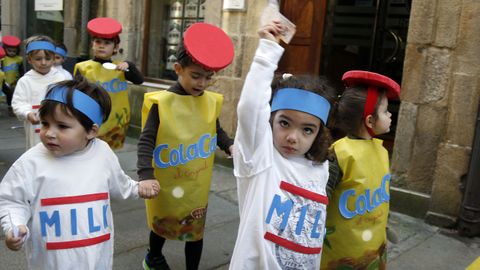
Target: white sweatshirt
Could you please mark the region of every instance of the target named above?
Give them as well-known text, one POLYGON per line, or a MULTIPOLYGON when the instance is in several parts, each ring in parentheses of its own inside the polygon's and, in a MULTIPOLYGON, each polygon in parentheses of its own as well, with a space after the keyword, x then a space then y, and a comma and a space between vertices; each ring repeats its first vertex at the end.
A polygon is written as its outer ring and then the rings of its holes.
POLYGON ((271 92, 270 85, 279 60, 283 52, 283 48, 275 42, 261 39, 244 85, 237 110, 238 116, 238 126, 235 138, 234 173, 237 179, 240 220, 238 234, 229 269, 319 269, 321 250, 323 244, 326 212, 326 192, 325 188, 328 178, 328 162, 318 165, 302 157, 285 159, 274 147, 271 127, 269 121, 271 113, 269 103, 271 92))
POLYGON ((48 89, 48 86, 64 80, 67 78, 55 68, 51 68, 50 72, 44 75, 39 73, 32 69, 23 75, 18 81, 13 95, 12 102, 13 111, 19 119, 24 121, 24 125, 26 137, 26 148, 28 149, 40 142, 38 131, 41 125, 33 125, 26 119, 29 112, 37 112, 39 105, 44 98, 48 89))
POLYGON ((107 144, 101 140, 95 138, 84 150, 59 158, 53 157, 41 142, 23 154, 10 168, 0 184, 0 222, 5 235, 12 229, 9 216, 10 214, 14 225, 28 225, 30 236, 25 243, 29 269, 112 269, 114 227, 109 196, 125 199, 130 197, 138 198, 138 183, 123 172, 116 156, 107 144))

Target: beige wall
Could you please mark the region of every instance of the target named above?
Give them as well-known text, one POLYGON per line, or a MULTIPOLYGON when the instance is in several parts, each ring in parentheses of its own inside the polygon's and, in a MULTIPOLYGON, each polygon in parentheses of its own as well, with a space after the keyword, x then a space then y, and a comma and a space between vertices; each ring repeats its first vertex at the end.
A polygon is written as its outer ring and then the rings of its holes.
POLYGON ((474 133, 475 122, 480 96, 480 51, 478 46, 480 39, 480 2, 475 0, 414 0, 411 14, 403 76, 401 97, 402 101, 392 162, 392 171, 396 186, 430 195, 430 205, 427 220, 445 225, 452 225, 459 212, 462 200, 461 182, 467 173, 474 133))

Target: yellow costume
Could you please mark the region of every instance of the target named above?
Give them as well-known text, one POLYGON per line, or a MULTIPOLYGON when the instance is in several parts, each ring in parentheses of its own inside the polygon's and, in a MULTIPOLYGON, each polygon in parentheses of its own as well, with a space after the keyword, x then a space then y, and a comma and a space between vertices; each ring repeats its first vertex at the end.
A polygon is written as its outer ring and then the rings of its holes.
POLYGON ((156 198, 146 201, 148 226, 157 234, 167 239, 174 239, 188 241, 196 241, 202 239, 204 230, 210 185, 214 159, 214 153, 217 146, 216 127, 216 121, 220 113, 223 100, 222 95, 206 91, 201 96, 181 95, 166 91, 146 93, 142 114, 142 122, 145 122, 150 108, 154 103, 158 105, 160 124, 157 132, 155 149, 153 153, 153 164, 155 178, 159 181, 161 188, 160 192, 156 198))
POLYGON ((388 153, 382 145, 382 141, 377 139, 367 140, 345 138, 336 141, 333 145, 343 177, 334 191, 327 209, 327 220, 326 224, 327 230, 321 262, 321 270, 331 269, 386 269, 386 228, 389 209, 389 193, 390 181, 388 153))
POLYGON ((20 72, 19 69, 22 64, 23 60, 22 56, 16 56, 12 57, 8 56, 6 56, 1 60, 4 73, 5 73, 5 82, 10 85, 12 89, 14 88, 20 76, 20 72))
MULTIPOLYGON (((108 92, 111 99, 112 107, 110 115, 106 122, 101 125, 98 137, 108 143, 112 149, 119 149, 123 147, 130 120, 130 108, 127 89, 128 89, 128 83, 126 82, 124 72, 120 70, 111 70, 103 68, 101 63, 93 60, 89 60, 75 64, 74 73, 80 72, 86 79, 103 87, 108 92)), ((117 64, 120 62, 115 62, 113 63, 117 64)))

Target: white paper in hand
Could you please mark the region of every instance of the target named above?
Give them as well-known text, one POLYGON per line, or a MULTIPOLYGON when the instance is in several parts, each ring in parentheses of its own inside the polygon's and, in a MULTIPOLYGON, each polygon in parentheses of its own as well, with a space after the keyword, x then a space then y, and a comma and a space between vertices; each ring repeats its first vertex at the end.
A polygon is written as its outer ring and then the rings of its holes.
POLYGON ((287 44, 290 42, 294 35, 296 30, 296 25, 294 24, 279 12, 279 7, 277 1, 269 1, 269 3, 264 10, 261 17, 261 25, 264 25, 274 20, 279 21, 284 28, 284 30, 281 34, 280 39, 287 44))
POLYGON ((11 225, 13 237, 17 238, 18 236, 19 238, 19 230, 18 226, 16 226, 13 222, 10 212, 9 213, 10 225, 11 225))

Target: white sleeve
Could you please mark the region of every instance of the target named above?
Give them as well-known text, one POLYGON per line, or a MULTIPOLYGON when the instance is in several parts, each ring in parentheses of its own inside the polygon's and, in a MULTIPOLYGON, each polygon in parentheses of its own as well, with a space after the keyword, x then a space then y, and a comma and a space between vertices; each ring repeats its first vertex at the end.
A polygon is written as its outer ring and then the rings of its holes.
POLYGON ((28 85, 25 80, 27 80, 24 78, 20 78, 18 81, 13 94, 12 101, 12 107, 15 114, 20 120, 25 120, 27 117, 28 113, 32 112, 32 105, 30 101, 30 96, 29 92, 28 85))
POLYGON ((245 81, 237 108, 238 120, 237 132, 235 137, 234 172, 236 176, 245 177, 255 174, 269 166, 269 159, 264 158, 263 154, 273 147, 271 129, 269 121, 271 112, 269 103, 271 96, 271 85, 276 68, 284 50, 279 44, 265 39, 261 39, 245 81))
POLYGON ((108 148, 109 153, 108 153, 111 157, 109 158, 111 166, 111 177, 109 180, 109 189, 111 197, 120 199, 135 198, 135 199, 139 198, 138 193, 138 182, 134 180, 129 176, 125 173, 121 167, 117 157, 112 150, 108 148))
POLYGON ((31 217, 31 211, 29 201, 33 200, 29 196, 28 188, 24 181, 30 178, 22 173, 19 163, 15 163, 7 172, 0 184, 0 222, 4 233, 7 234, 11 228, 10 215, 14 225, 26 225, 31 217))

